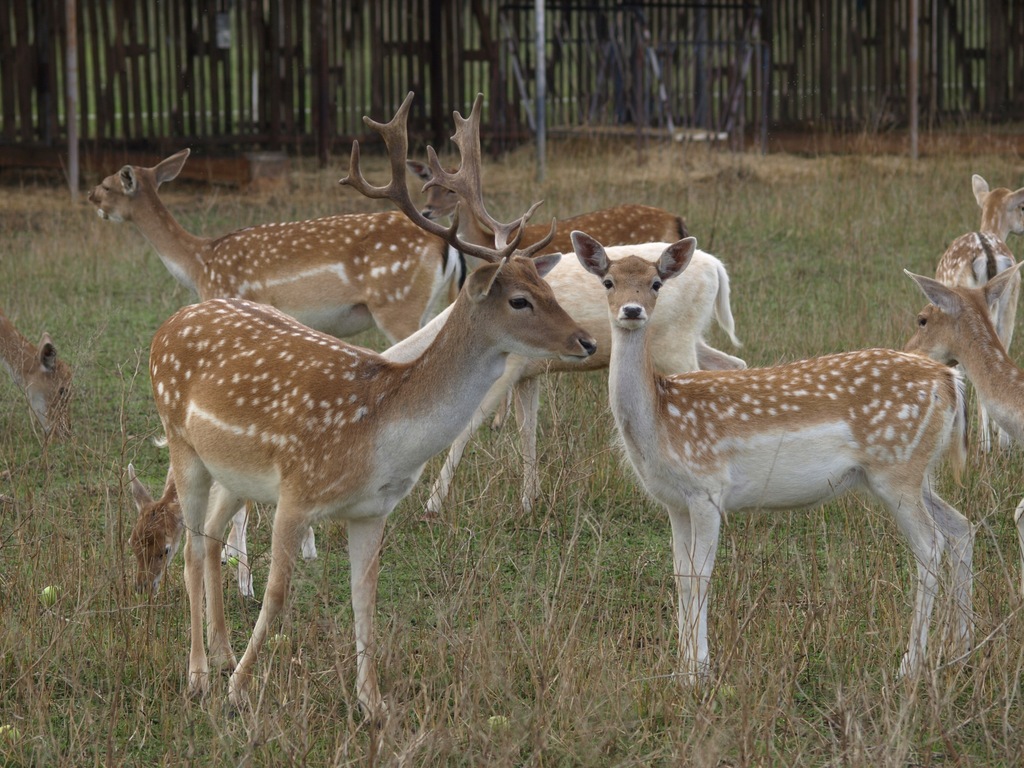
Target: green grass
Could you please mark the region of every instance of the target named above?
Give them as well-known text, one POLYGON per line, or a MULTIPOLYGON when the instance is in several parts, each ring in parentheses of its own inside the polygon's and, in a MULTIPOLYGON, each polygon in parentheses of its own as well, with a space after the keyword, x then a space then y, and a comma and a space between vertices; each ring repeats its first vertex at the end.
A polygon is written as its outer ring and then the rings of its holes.
MULTIPOLYGON (((0 178, 0 307, 33 339, 47 329, 75 369, 74 438, 43 447, 33 434, 25 402, 6 376, 0 379, 0 724, 16 726, 18 736, 0 734, 0 765, 303 764, 494 765, 1009 765, 1024 751, 1022 620, 1013 508, 1024 492, 1022 452, 972 458, 962 486, 940 477, 943 494, 979 526, 975 553, 978 648, 965 663, 954 663, 942 638, 952 611, 945 589, 936 606, 927 674, 913 687, 893 680, 909 631, 914 570, 902 538, 880 505, 854 496, 814 510, 729 516, 723 531, 709 614, 715 682, 706 692, 687 691, 672 676, 677 656, 668 520, 636 485, 616 446, 603 375, 562 376, 543 385, 540 448, 545 498, 530 516, 518 511, 519 461, 513 430, 483 431, 469 448, 443 521, 427 525, 420 518, 440 457, 389 521, 382 561, 376 626, 381 682, 391 713, 378 754, 354 701, 355 667, 344 525, 318 528, 319 561, 298 565, 280 647, 258 664, 252 716, 230 716, 222 678, 205 701, 191 701, 185 693, 188 620, 179 558, 153 601, 134 595, 126 538, 135 513, 123 474, 129 460, 154 492, 162 483, 168 457, 151 442, 160 431, 145 370, 149 339, 162 320, 194 297, 177 285, 133 226, 102 223, 84 199, 74 206, 56 181, 0 178), (40 603, 40 590, 53 583, 61 592, 52 609, 40 603), (492 714, 508 718, 507 728, 488 725, 492 714)), ((1015 157, 929 157, 916 164, 892 157, 761 157, 651 144, 644 149, 554 144, 544 185, 533 182, 533 159, 527 151, 489 162, 486 183, 495 213, 510 216, 540 197, 558 217, 620 202, 644 202, 679 211, 701 244, 729 267, 741 354, 753 366, 868 346, 902 346, 924 301, 901 269, 930 274, 948 241, 979 223, 969 175, 978 171, 994 185, 1021 186, 1024 161, 1015 157)), ((338 184, 346 159, 323 173, 299 162, 285 190, 251 195, 174 181, 164 187, 165 199, 188 230, 213 235, 251 224, 375 208, 338 184)), ((259 607, 237 595, 233 574, 224 574, 235 653, 243 648, 259 607)), ((269 566, 268 508, 250 532, 258 594, 269 566)), ((378 333, 358 341, 380 348, 378 333)), ((366 158, 377 179, 383 163, 366 158)))

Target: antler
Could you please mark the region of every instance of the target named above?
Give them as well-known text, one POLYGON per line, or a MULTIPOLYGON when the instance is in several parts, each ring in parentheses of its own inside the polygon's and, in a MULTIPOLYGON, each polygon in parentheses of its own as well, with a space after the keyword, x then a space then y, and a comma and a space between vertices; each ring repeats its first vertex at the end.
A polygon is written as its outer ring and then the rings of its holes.
MULTIPOLYGON (((521 238, 525 223, 540 205, 542 201, 535 202, 521 219, 508 224, 503 224, 490 215, 484 204, 481 179, 482 175, 482 157, 479 126, 483 94, 478 94, 474 101, 469 117, 465 119, 457 110, 452 113, 457 128, 452 138, 459 150, 461 161, 459 169, 452 174, 442 167, 433 148, 427 147, 428 160, 433 176, 423 187, 424 191, 433 186, 438 186, 456 193, 479 223, 492 231, 497 249, 504 247, 517 230, 521 238)), ((553 219, 551 231, 544 239, 521 250, 522 255, 531 256, 549 243, 555 233, 555 223, 553 219)))
MULTIPOLYGON (((468 255, 490 262, 498 262, 508 258, 516 249, 525 231, 525 224, 540 203, 536 203, 520 218, 509 224, 502 224, 489 215, 484 208, 479 179, 480 157, 478 134, 474 151, 471 141, 463 141, 469 148, 469 159, 465 155, 459 169, 454 175, 444 172, 432 147, 428 147, 429 161, 436 178, 439 172, 445 174, 447 187, 449 179, 459 185, 460 197, 478 217, 482 217, 495 232, 496 248, 490 248, 466 242, 458 238, 459 210, 457 206, 451 226, 445 227, 423 216, 411 199, 406 180, 406 163, 408 156, 407 120, 414 93, 410 91, 395 116, 384 125, 364 116, 364 123, 383 137, 387 148, 391 169, 391 181, 385 186, 371 185, 361 173, 358 141, 353 142, 348 175, 339 182, 351 186, 370 199, 390 199, 407 217, 424 230, 441 237, 456 249, 468 255)), ((462 125, 475 119, 478 125, 477 107, 483 96, 478 96, 469 120, 464 120, 456 111, 457 137, 462 129, 462 125)), ((534 244, 518 253, 529 257, 549 242, 554 233, 554 224, 551 232, 541 244, 534 244)))

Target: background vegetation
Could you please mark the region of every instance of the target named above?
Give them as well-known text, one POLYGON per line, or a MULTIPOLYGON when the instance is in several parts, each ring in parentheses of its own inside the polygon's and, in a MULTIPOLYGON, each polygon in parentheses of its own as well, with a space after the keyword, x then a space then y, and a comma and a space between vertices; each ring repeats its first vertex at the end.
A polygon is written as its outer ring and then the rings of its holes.
MULTIPOLYGON (((223 679, 203 702, 185 696, 188 623, 179 557, 156 600, 135 595, 126 538, 135 513, 123 471, 130 460, 154 492, 162 485, 167 456, 151 442, 160 431, 145 372, 149 339, 163 319, 195 298, 178 286, 134 227, 101 222, 85 199, 73 205, 57 178, 4 176, 0 190, 0 305, 33 340, 48 329, 76 370, 73 439, 44 447, 33 433, 25 401, 6 377, 0 377, 0 738, 0 765, 238 764, 537 765, 1010 765, 1024 752, 1020 578, 1012 511, 1021 495, 1021 452, 973 457, 963 486, 942 477, 943 494, 977 525, 977 649, 963 664, 950 659, 942 640, 951 607, 945 590, 937 606, 927 675, 910 687, 893 680, 908 637, 913 566, 901 536, 880 505, 853 497, 814 510, 730 516, 723 530, 709 613, 715 684, 697 694, 672 679, 677 654, 668 521, 637 487, 617 452, 603 374, 550 379, 543 388, 541 452, 545 498, 531 516, 518 511, 519 463, 512 431, 482 432, 467 455, 443 521, 426 525, 420 517, 439 458, 388 523, 376 617, 381 680, 391 713, 378 750, 354 702, 355 669, 343 524, 318 529, 319 561, 298 566, 281 644, 258 665, 253 716, 230 716, 223 679), (47 584, 60 587, 56 605, 43 606, 39 594, 47 584)), ((1012 189, 1024 183, 1022 157, 942 155, 917 162, 883 156, 807 157, 717 153, 676 144, 635 147, 552 144, 546 184, 534 184, 532 155, 515 154, 488 164, 486 184, 493 209, 509 216, 542 197, 546 214, 563 216, 629 200, 682 212, 701 246, 722 258, 732 275, 733 307, 745 359, 756 366, 834 351, 904 344, 923 299, 901 269, 931 273, 947 242, 980 222, 970 188, 971 172, 1012 189)), ((211 235, 258 223, 373 208, 338 182, 345 159, 328 172, 298 162, 286 188, 256 194, 175 182, 164 187, 165 201, 188 230, 211 235)), ((241 599, 228 572, 224 576, 236 653, 244 647, 259 604, 241 599)), ((251 531, 258 594, 269 562, 267 508, 251 531)), ((357 340, 380 349, 380 335, 357 340)))

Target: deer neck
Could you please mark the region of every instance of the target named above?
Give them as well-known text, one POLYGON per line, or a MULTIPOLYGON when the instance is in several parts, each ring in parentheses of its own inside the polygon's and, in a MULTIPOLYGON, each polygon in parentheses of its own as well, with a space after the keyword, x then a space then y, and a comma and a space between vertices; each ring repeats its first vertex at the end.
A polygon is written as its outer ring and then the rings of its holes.
MULTIPOLYGON (((993 330, 989 327, 982 339, 987 338, 987 342, 965 344, 959 349, 957 358, 977 392, 979 398, 999 426, 1019 441, 1024 442, 1024 383, 1024 373, 1011 359, 993 330)), ((967 337, 979 338, 976 333, 967 337)))
POLYGON ((394 378, 387 384, 388 398, 395 405, 396 411, 380 448, 389 452, 388 444, 392 439, 406 447, 415 445, 417 449, 411 463, 422 464, 435 454, 448 447, 467 425, 489 389, 503 373, 508 355, 486 333, 484 324, 474 318, 475 310, 463 294, 457 301, 436 336, 419 357, 410 362, 396 364, 393 369, 394 378))
POLYGON ((609 401, 614 418, 634 464, 640 467, 647 452, 657 450, 656 429, 656 419, 659 398, 656 373, 650 355, 647 328, 629 330, 616 326, 613 322, 612 327, 609 369, 609 401))
POLYGON ((209 239, 195 236, 183 228, 164 205, 153 190, 141 193, 145 196, 132 211, 132 219, 139 230, 151 245, 172 275, 183 285, 197 292, 203 268, 203 255, 208 246, 209 239))
POLYGON ((13 325, 4 315, 0 312, 0 361, 7 370, 18 386, 24 388, 27 374, 37 358, 37 349, 13 325))

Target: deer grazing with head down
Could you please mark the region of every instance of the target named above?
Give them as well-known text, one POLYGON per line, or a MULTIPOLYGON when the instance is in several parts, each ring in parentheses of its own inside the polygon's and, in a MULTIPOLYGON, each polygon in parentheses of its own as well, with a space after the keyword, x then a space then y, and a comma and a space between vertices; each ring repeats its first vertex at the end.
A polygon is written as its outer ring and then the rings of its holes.
POLYGON ((72 373, 69 366, 58 357, 56 348, 48 333, 44 333, 38 345, 34 345, 14 327, 13 323, 0 310, 0 364, 7 369, 17 386, 24 392, 32 412, 47 436, 62 438, 70 433, 70 406, 72 373))
MULTIPOLYGON (((997 426, 1014 439, 1024 442, 1024 373, 1009 356, 992 321, 991 307, 999 305, 1006 293, 1015 291, 1019 283, 1020 262, 984 283, 980 288, 948 286, 937 280, 907 272, 920 288, 931 303, 918 315, 916 332, 905 347, 906 351, 922 354, 947 365, 958 364, 975 387, 979 401, 987 410, 997 426)), ((1017 505, 1014 516, 1018 537, 1021 566, 1021 594, 1024 595, 1024 500, 1017 505)))
MULTIPOLYGON (((599 285, 590 279, 576 259, 563 259, 546 277, 561 305, 597 338, 598 351, 584 365, 510 357, 505 372, 483 402, 472 422, 453 444, 431 492, 427 512, 434 516, 441 511, 465 448, 488 414, 505 401, 508 392, 513 392, 519 426, 524 469, 521 504, 528 511, 540 496, 540 477, 537 454, 537 429, 540 391, 538 376, 547 373, 582 372, 608 367, 610 340, 606 302, 599 285)), ((662 310, 651 328, 653 354, 658 372, 669 373, 700 369, 737 369, 745 367, 744 361, 708 346, 703 339, 714 317, 735 346, 739 346, 731 310, 729 276, 720 260, 700 250, 694 256, 687 279, 667 288, 662 298, 662 310)), ((681 217, 660 209, 641 205, 623 205, 562 220, 555 236, 543 252, 569 253, 573 246, 568 234, 575 228, 595 233, 602 241, 615 244, 648 243, 636 252, 655 260, 667 244, 687 236, 681 217)), ((455 203, 482 193, 474 186, 466 187, 463 179, 454 179, 433 157, 430 166, 440 171, 413 169, 425 182, 431 219, 447 214, 455 203)), ((465 164, 481 167, 480 115, 481 99, 476 100, 468 119, 456 113, 456 133, 452 138, 465 164)), ((467 216, 459 233, 465 240, 480 244, 493 243, 493 235, 479 217, 467 216)), ((534 227, 527 227, 523 242, 535 242, 545 234, 534 227)), ((481 173, 470 175, 478 185, 481 173)))
MULTIPOLYGON (((367 197, 389 199, 420 226, 487 263, 472 273, 433 339, 409 362, 396 363, 370 350, 352 346, 304 326, 273 308, 238 299, 211 300, 181 310, 162 325, 151 343, 150 369, 155 401, 164 428, 189 541, 184 554, 192 629, 188 679, 191 692, 208 689, 211 664, 233 667, 228 694, 234 705, 243 705, 257 657, 285 602, 300 541, 310 523, 331 517, 347 522, 357 663, 357 696, 364 709, 375 718, 385 712, 375 670, 372 633, 379 558, 385 521, 392 510, 412 489, 426 463, 462 430, 512 354, 582 360, 594 353, 594 341, 559 305, 542 277, 559 256, 532 257, 530 249, 516 251, 517 237, 531 211, 513 225, 490 220, 500 245, 490 249, 460 242, 456 226, 446 228, 419 216, 405 182, 406 124, 412 93, 388 124, 364 121, 384 138, 391 161, 391 181, 384 187, 371 186, 361 175, 358 143, 354 143, 347 182, 367 197), (270 570, 260 613, 245 652, 236 666, 226 629, 218 547, 210 547, 207 531, 217 536, 243 497, 278 505, 273 522, 270 570), (204 584, 209 630, 209 655, 202 639, 204 584), (222 489, 212 505, 207 499, 214 480, 222 489)), ((481 199, 473 201, 479 215, 486 216, 481 199)))
MULTIPOLYGON (((169 466, 162 495, 155 500, 137 477, 133 466, 128 464, 128 477, 138 513, 137 519, 129 538, 129 545, 136 559, 136 591, 156 594, 166 571, 178 550, 185 528, 172 470, 169 466)), ((250 510, 243 504, 231 518, 231 527, 222 550, 221 562, 235 564, 240 594, 245 597, 256 597, 248 555, 247 532, 250 510)), ((304 560, 317 559, 314 534, 310 527, 300 546, 304 560)), ((211 490, 211 497, 215 498, 219 488, 215 483, 211 490)))
POLYGON ((817 504, 858 488, 867 490, 886 505, 906 538, 917 562, 917 588, 908 649, 900 665, 901 676, 915 673, 923 661, 943 550, 952 555, 959 642, 970 647, 973 531, 966 518, 941 499, 932 488, 932 474, 950 446, 957 468, 965 458, 963 382, 955 370, 917 355, 880 349, 837 354, 767 368, 732 371, 700 371, 664 376, 655 369, 648 330, 663 284, 685 272, 696 246, 692 237, 668 246, 655 262, 632 255, 630 246, 607 249, 583 232, 571 233, 579 262, 605 286, 612 339, 608 399, 627 456, 646 491, 666 508, 671 522, 675 579, 678 592, 678 636, 684 676, 700 677, 709 671, 707 620, 709 588, 723 519, 732 511, 787 509, 817 504))
MULTIPOLYGON (((990 190, 987 182, 979 174, 972 175, 973 192, 981 211, 981 223, 978 231, 961 235, 950 244, 939 261, 936 272, 936 279, 947 286, 979 287, 1013 266, 1015 260, 1005 241, 1010 233, 1024 234, 1024 188, 1013 191, 1003 188, 990 190)), ((1012 339, 1020 290, 1020 277, 1016 276, 997 301, 989 307, 994 326, 1004 348, 1008 351, 1012 339)), ((991 430, 988 413, 984 404, 979 401, 980 447, 985 452, 991 451, 991 430)), ((1008 447, 1013 439, 996 425, 1001 447, 1008 447)))

